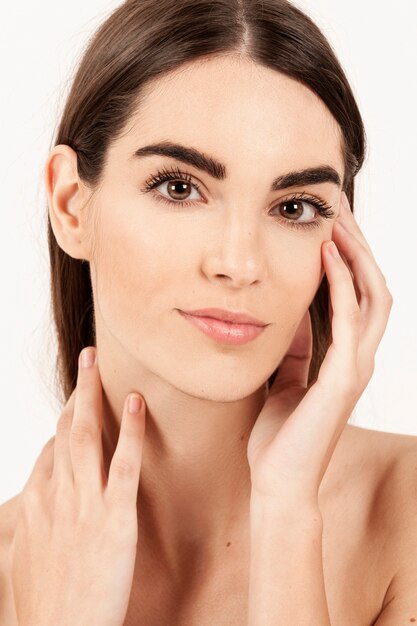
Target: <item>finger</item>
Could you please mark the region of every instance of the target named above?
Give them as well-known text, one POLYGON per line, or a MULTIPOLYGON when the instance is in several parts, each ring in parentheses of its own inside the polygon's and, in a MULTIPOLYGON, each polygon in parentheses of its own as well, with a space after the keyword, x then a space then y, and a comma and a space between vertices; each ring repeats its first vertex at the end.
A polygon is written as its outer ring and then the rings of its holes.
POLYGON ((33 467, 30 475, 23 488, 33 487, 39 483, 43 483, 51 478, 53 468, 54 446, 54 436, 46 442, 36 460, 33 467))
POLYGON ((75 387, 61 413, 61 415, 57 423, 54 451, 54 463, 53 474, 54 480, 63 483, 69 481, 72 485, 74 480, 72 462, 70 452, 69 440, 72 423, 75 404, 76 391, 75 387))
POLYGON ((103 489, 105 472, 103 460, 102 439, 102 389, 98 367, 96 360, 89 363, 83 359, 91 352, 94 359, 96 353, 95 348, 85 348, 80 354, 74 412, 70 434, 70 449, 74 478, 74 484, 78 486, 81 491, 88 495, 103 489))
POLYGON ((368 306, 371 294, 376 294, 378 290, 386 286, 384 278, 377 265, 373 255, 369 254, 367 249, 363 247, 357 238, 343 226, 336 221, 333 231, 333 239, 336 243, 343 258, 347 264, 355 284, 357 299, 363 313, 368 306), (364 265, 371 267, 367 260, 372 261, 372 280, 370 284, 368 280, 369 276, 364 271, 364 265))
POLYGON ((356 376, 356 366, 359 338, 361 314, 350 272, 338 253, 335 242, 326 242, 322 245, 322 251, 325 269, 329 284, 332 310, 332 342, 320 369, 318 378, 321 384, 329 385, 330 389, 343 388, 344 384, 350 386, 349 380, 356 376), (336 246, 336 256, 332 256, 330 243, 336 246))
POLYGON ((386 328, 393 300, 387 287, 385 279, 373 256, 367 251, 353 234, 338 224, 333 231, 340 249, 343 253, 352 270, 357 290, 361 315, 359 358, 361 362, 368 362, 372 360, 386 328))
MULTIPOLYGON (((282 426, 283 432, 290 441, 296 442, 300 458, 308 458, 308 465, 305 469, 313 476, 317 473, 317 486, 319 484, 330 457, 351 413, 352 407, 359 393, 357 369, 356 365, 359 337, 360 312, 350 271, 340 256, 331 256, 329 247, 330 241, 323 242, 322 251, 323 262, 329 285, 329 298, 332 310, 332 342, 327 351, 316 380, 300 401, 282 426)), ((279 446, 279 437, 276 444, 279 446)))
POLYGON ((373 253, 354 215, 351 210, 351 209, 346 193, 342 191, 340 205, 340 209, 338 217, 335 223, 341 222, 359 241, 362 245, 368 252, 373 259, 374 257, 373 253))
POLYGON ((270 395, 280 391, 284 387, 294 386, 306 388, 308 383, 308 376, 312 356, 313 342, 311 318, 309 310, 307 310, 297 330, 288 350, 279 366, 278 373, 270 390, 270 395))
POLYGON ((123 508, 129 508, 136 505, 143 450, 143 445, 145 426, 145 409, 143 400, 136 394, 130 394, 141 399, 139 410, 135 412, 129 412, 129 396, 125 401, 117 446, 111 461, 107 486, 107 497, 123 508))

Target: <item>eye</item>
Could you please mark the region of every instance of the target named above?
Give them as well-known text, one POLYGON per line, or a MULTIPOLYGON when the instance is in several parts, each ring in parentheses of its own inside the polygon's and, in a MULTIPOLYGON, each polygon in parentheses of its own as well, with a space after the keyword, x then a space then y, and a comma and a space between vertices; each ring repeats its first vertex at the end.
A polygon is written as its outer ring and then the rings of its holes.
POLYGON ((330 205, 317 197, 309 195, 305 193, 297 193, 288 198, 281 201, 275 208, 279 210, 279 217, 281 217, 286 225, 293 228, 306 229, 311 229, 320 228, 324 220, 334 218, 335 214, 330 205), (307 213, 306 219, 302 218, 307 213), (319 215, 314 217, 315 212, 319 215), (305 210, 304 206, 309 207, 305 210))
POLYGON ((198 193, 199 186, 196 182, 192 182, 192 178, 190 174, 182 172, 178 167, 171 169, 164 169, 151 176, 145 183, 144 187, 141 191, 145 193, 165 187, 165 193, 158 192, 154 194, 156 199, 164 201, 168 203, 188 206, 188 201, 202 199, 198 198, 189 197, 190 189, 195 189, 198 193))
MULTIPOLYGON (((166 181, 159 185, 163 190, 165 188, 166 193, 168 194, 169 199, 179 202, 189 201, 201 199, 201 196, 199 197, 198 191, 193 183, 187 181, 179 180, 172 180, 170 181, 166 181), (195 197, 190 196, 190 187, 193 192, 194 188, 198 195, 195 197)), ((159 187, 155 187, 156 190, 159 187)))
POLYGON ((317 209, 313 207, 314 203, 299 199, 284 200, 276 207, 283 218, 300 223, 308 222, 314 219, 317 209))
MULTIPOLYGON (((329 205, 321 199, 303 192, 291 195, 290 197, 280 201, 270 213, 280 221, 291 228, 307 229, 320 228, 324 220, 334 218, 335 214, 329 205), (278 213, 272 213, 278 209, 278 213)), ((151 176, 145 183, 144 188, 140 190, 144 193, 152 192, 156 200, 171 206, 186 207, 191 207, 199 197, 190 197, 190 193, 194 190, 199 195, 199 185, 195 182, 190 174, 182 172, 178 167, 171 169, 164 169, 151 176), (166 187, 166 195, 160 191, 156 192, 159 187, 166 187)))

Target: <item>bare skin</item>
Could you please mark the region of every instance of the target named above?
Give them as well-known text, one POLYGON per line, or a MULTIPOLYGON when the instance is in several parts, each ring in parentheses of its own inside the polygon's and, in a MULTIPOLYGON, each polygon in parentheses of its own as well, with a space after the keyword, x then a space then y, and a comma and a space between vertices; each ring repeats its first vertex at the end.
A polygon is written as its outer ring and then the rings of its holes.
MULTIPOLYGON (((172 623, 176 614, 181 624, 243 624, 247 597, 249 474, 246 455, 247 439, 265 398, 265 382, 280 362, 323 277, 320 252, 322 242, 332 238, 333 219, 322 219, 318 228, 293 229, 279 209, 292 193, 306 193, 338 208, 342 188, 330 182, 270 192, 272 179, 291 171, 328 164, 344 179, 340 129, 326 107, 309 89, 281 74, 236 58, 224 58, 193 65, 158 81, 122 135, 110 148, 102 185, 93 197, 76 174, 76 155, 68 146, 55 147, 44 169, 51 219, 58 243, 69 255, 90 261, 95 305, 98 356, 103 393, 103 455, 107 471, 116 446, 124 400, 128 393, 136 390, 147 400, 146 430, 138 498, 138 546, 131 598, 125 625, 172 623), (211 306, 246 311, 271 324, 265 333, 252 342, 237 348, 215 343, 185 322, 176 311, 211 306), (164 139, 191 146, 216 158, 227 166, 227 177, 220 182, 201 170, 164 156, 131 157, 138 148, 164 139), (191 174, 194 186, 185 198, 191 205, 182 208, 161 204, 155 196, 170 198, 166 182, 152 192, 141 193, 146 181, 160 169, 174 167, 191 174)), ((337 624, 370 624, 380 608, 401 551, 399 528, 407 517, 388 514, 394 500, 405 511, 407 495, 394 489, 399 477, 410 477, 412 464, 404 450, 415 445, 415 439, 346 427, 322 484, 325 564, 330 604, 337 624)), ((302 219, 313 220, 313 207, 307 201, 302 219)), ((12 520, 14 503, 5 504, 7 517, 12 520)), ((11 529, 5 524, 4 545, 11 529)))
MULTIPOLYGON (((339 626, 370 626, 375 620, 385 600, 387 604, 396 590, 393 586, 386 592, 395 573, 406 557, 413 528, 415 480, 416 437, 375 431, 347 425, 331 461, 332 484, 328 491, 321 491, 321 507, 324 523, 323 558, 327 594, 332 620, 339 626)), ((135 566, 135 579, 124 626, 139 624, 158 626, 165 623, 191 626, 216 624, 241 626, 246 623, 247 598, 246 591, 248 562, 244 536, 229 536, 230 545, 224 545, 224 567, 216 570, 208 567, 195 583, 193 568, 184 568, 181 577, 171 578, 162 564, 153 557, 143 536, 138 543, 138 556, 135 566)), ((0 506, 0 626, 18 626, 12 598, 8 552, 13 535, 20 493, 0 506)))
MULTIPOLYGON (((321 197, 338 212, 341 188, 330 182, 270 192, 272 179, 294 170, 329 165, 344 179, 340 128, 319 98, 298 82, 246 60, 228 57, 193 64, 157 81, 120 138, 110 148, 102 185, 90 201, 90 193, 76 176, 76 154, 64 145, 53 149, 45 169, 51 220, 59 244, 69 255, 90 261, 95 305, 98 360, 104 392, 104 452, 106 468, 114 451, 124 399, 129 392, 137 391, 144 396, 147 407, 146 434, 140 487, 142 527, 150 548, 172 573, 181 571, 185 544, 192 538, 197 554, 213 564, 222 562, 225 537, 240 532, 247 510, 251 486, 247 457, 247 438, 265 400, 265 382, 281 361, 324 276, 320 252, 323 241, 331 238, 334 219, 322 219, 318 228, 294 228, 282 209, 282 201, 296 193, 321 197), (211 306, 247 312, 271 325, 257 340, 238 347, 217 343, 190 325, 177 311, 211 306), (227 166, 227 177, 220 182, 201 170, 165 156, 131 157, 137 149, 166 139, 203 151, 227 166), (145 182, 163 168, 176 168, 191 174, 193 183, 182 196, 191 206, 178 207, 178 192, 170 191, 166 182, 144 194, 145 182), (176 203, 167 206, 156 198, 167 198, 176 203)), ((304 203, 298 221, 311 222, 319 218, 311 204, 304 203)))

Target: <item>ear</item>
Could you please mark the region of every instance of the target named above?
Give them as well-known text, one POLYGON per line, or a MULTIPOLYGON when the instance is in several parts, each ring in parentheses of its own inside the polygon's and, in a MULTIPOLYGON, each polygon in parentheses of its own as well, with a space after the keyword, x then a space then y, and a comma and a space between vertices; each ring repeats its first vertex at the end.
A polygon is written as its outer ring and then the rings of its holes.
POLYGON ((67 145, 62 144, 54 147, 49 155, 44 168, 44 180, 48 199, 49 213, 52 228, 58 244, 67 254, 76 259, 90 260, 89 233, 87 229, 88 223, 82 211, 86 204, 91 193, 81 181, 77 171, 77 153, 67 145))

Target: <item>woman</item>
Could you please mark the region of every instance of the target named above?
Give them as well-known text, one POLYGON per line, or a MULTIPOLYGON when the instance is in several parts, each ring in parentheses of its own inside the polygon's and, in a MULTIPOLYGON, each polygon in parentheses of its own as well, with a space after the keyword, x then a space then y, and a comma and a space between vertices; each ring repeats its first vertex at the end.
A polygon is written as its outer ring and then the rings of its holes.
POLYGON ((98 30, 79 65, 45 169, 53 305, 59 348, 57 365, 65 404, 54 437, 46 444, 20 496, 2 513, 10 528, 3 541, 3 624, 150 624, 293 624, 389 626, 416 619, 415 504, 415 438, 370 431, 346 423, 372 375, 375 353, 386 327, 392 302, 386 282, 353 215, 354 179, 364 160, 365 135, 360 114, 344 73, 327 41, 307 16, 286 1, 128 0, 98 30))

